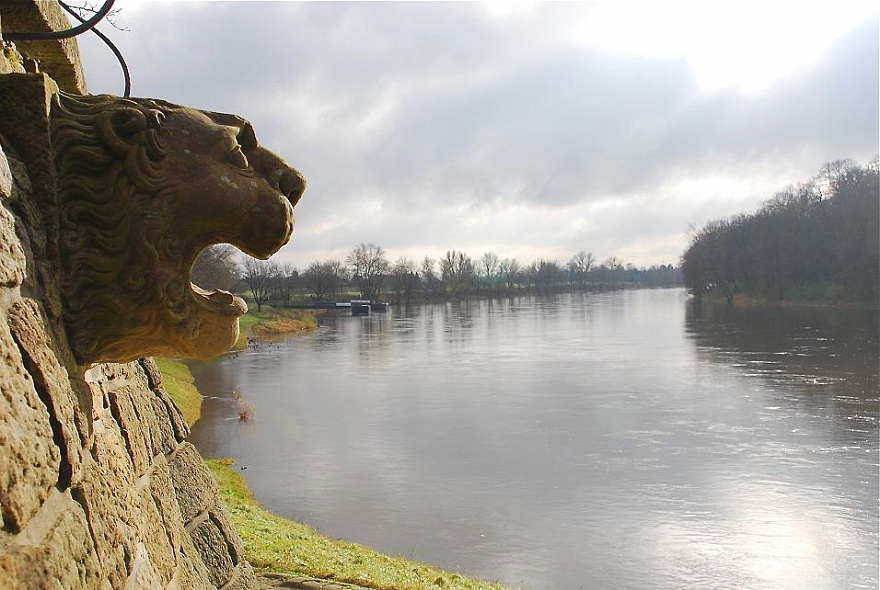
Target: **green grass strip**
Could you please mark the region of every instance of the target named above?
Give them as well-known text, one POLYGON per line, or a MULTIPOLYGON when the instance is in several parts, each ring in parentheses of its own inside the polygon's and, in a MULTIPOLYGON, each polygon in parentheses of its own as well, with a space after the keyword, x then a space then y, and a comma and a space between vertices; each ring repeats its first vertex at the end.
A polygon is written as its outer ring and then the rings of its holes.
POLYGON ((354 584, 384 590, 427 590, 448 589, 477 590, 507 590, 503 586, 466 577, 402 558, 389 556, 357 544, 326 538, 308 526, 284 519, 269 512, 253 499, 242 476, 230 467, 235 461, 228 459, 212 459, 207 462, 219 485, 221 499, 244 543, 246 556, 251 564, 261 569, 354 584))
POLYGON ((154 358, 162 375, 162 383, 168 393, 180 410, 187 424, 191 426, 200 417, 201 395, 193 384, 194 379, 188 367, 183 362, 161 357, 154 358))

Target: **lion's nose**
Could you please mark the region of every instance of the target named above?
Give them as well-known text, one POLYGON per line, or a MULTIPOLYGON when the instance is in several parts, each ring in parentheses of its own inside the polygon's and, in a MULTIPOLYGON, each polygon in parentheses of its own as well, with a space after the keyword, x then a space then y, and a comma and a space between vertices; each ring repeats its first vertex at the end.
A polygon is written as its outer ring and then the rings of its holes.
POLYGON ((306 187, 306 182, 304 177, 300 172, 286 164, 283 160, 267 150, 259 147, 247 154, 252 165, 266 180, 272 187, 280 192, 288 199, 292 206, 295 206, 302 196, 306 187))
POLYGON ((278 182, 278 190, 288 199, 292 206, 296 205, 302 196, 305 190, 306 184, 304 176, 298 171, 289 167, 285 167, 282 172, 278 182))

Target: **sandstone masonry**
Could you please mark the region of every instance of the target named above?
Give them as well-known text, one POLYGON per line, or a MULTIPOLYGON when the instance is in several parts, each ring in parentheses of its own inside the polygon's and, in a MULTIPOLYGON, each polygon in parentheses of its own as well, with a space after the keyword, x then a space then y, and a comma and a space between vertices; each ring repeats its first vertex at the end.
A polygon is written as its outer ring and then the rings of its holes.
MULTIPOLYGON (((197 450, 186 439, 189 430, 164 388, 157 368, 148 357, 127 363, 76 364, 61 323, 61 304, 57 282, 55 202, 48 129, 48 99, 60 83, 69 92, 85 92, 74 40, 63 42, 4 44, 0 64, 0 358, 0 590, 49 589, 79 590, 108 589, 241 589, 257 587, 253 570, 244 557, 241 542, 219 502, 214 481, 197 450), (50 74, 24 71, 28 59, 45 65, 50 74)), ((50 30, 66 25, 54 1, 0 1, 1 30, 50 30)))

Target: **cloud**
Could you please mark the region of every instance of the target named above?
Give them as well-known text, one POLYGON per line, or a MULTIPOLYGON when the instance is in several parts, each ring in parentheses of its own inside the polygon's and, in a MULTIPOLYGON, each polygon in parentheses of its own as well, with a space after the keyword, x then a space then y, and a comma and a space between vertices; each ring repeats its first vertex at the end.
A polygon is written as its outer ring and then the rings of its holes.
MULTIPOLYGON (((647 55, 582 42, 583 23, 601 23, 601 13, 593 3, 533 3, 498 12, 477 3, 295 3, 150 3, 120 15, 132 32, 113 34, 134 72, 134 93, 246 116, 254 123, 260 141, 306 173, 310 188, 297 210, 298 229, 281 255, 304 265, 315 258, 341 255, 361 241, 382 244, 394 258, 462 249, 475 256, 493 248, 500 256, 558 257, 562 262, 580 249, 604 257, 629 252, 637 265, 676 261, 685 244, 686 225, 749 210, 789 183, 810 178, 827 161, 849 156, 865 162, 878 152, 878 36, 876 15, 840 36, 817 61, 803 63, 768 87, 743 93, 730 86, 706 91, 686 54, 660 51, 647 55)), ((85 39, 89 85, 111 91, 121 84, 115 66, 85 39)), ((796 33, 779 24, 779 44, 796 33)))

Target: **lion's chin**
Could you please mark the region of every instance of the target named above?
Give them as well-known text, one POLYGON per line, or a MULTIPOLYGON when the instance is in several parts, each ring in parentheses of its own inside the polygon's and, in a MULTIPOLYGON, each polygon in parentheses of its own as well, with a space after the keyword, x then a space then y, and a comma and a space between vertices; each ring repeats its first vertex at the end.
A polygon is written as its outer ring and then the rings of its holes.
POLYGON ((176 342, 177 352, 188 358, 201 359, 209 359, 225 353, 235 344, 239 336, 239 317, 247 312, 247 305, 243 299, 221 290, 212 291, 203 289, 191 283, 193 305, 193 310, 198 316, 198 330, 195 336, 176 342))

